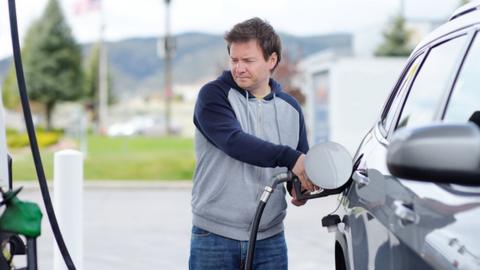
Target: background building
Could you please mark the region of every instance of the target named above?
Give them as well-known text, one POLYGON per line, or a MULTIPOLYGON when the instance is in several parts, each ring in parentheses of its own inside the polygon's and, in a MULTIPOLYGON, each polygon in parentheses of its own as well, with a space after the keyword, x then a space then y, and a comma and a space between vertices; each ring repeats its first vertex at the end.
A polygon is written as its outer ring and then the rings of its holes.
POLYGON ((364 56, 355 56, 344 53, 338 53, 331 50, 310 56, 299 63, 300 75, 297 79, 306 96, 305 113, 306 120, 309 131, 309 140, 312 144, 331 140, 342 144, 353 154, 360 140, 372 125, 379 115, 381 107, 396 81, 406 60, 402 57, 383 58, 364 56))

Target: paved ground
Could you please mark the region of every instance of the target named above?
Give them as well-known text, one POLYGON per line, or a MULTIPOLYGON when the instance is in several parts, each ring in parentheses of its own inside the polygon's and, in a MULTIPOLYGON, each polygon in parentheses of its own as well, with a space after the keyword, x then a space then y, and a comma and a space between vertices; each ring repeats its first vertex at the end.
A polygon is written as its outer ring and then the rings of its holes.
MULTIPOLYGON (((105 270, 188 269, 188 255, 191 224, 190 201, 190 186, 183 184, 178 185, 148 184, 121 185, 115 184, 90 184, 85 188, 84 221, 84 270, 105 270)), ((289 265, 292 270, 334 269, 333 248, 333 234, 327 233, 326 229, 321 227, 321 218, 335 208, 337 201, 334 197, 313 200, 299 208, 290 205, 286 221, 286 234, 289 251, 289 265)), ((39 254, 39 270, 52 270, 52 233, 46 217, 44 217, 41 237, 38 244, 39 254)), ((21 192, 20 198, 37 202, 43 206, 38 188, 30 187, 21 192)))

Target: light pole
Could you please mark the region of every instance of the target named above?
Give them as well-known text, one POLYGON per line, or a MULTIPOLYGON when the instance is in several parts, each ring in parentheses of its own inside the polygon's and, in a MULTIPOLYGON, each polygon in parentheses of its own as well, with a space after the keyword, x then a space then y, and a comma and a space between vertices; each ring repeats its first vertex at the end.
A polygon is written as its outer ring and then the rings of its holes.
POLYGON ((107 72, 108 67, 107 52, 106 44, 104 40, 105 25, 104 10, 102 5, 101 10, 100 40, 99 43, 99 68, 98 70, 99 82, 98 117, 98 121, 99 125, 98 130, 101 135, 105 135, 107 130, 108 120, 108 71, 107 72))
POLYGON ((172 87, 172 58, 173 44, 172 39, 170 36, 170 4, 171 0, 165 0, 166 7, 165 26, 164 50, 165 54, 164 63, 164 87, 165 109, 165 131, 167 135, 172 134, 171 123, 171 109, 172 87))

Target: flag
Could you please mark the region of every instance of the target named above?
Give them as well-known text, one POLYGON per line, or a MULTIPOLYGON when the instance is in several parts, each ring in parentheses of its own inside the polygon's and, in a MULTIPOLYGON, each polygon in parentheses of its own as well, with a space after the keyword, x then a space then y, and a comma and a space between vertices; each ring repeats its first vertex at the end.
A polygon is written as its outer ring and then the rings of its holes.
POLYGON ((74 5, 74 13, 78 15, 89 12, 99 10, 101 7, 101 0, 78 0, 74 5))

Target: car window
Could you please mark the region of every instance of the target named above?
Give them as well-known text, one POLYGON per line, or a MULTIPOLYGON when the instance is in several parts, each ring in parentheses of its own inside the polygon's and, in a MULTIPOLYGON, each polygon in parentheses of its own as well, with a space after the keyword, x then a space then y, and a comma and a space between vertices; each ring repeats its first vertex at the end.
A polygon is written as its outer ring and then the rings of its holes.
POLYGON ((473 117, 475 112, 480 115, 480 78, 479 74, 480 68, 480 34, 477 34, 475 40, 474 40, 460 72, 451 97, 445 114, 444 121, 449 122, 456 122, 465 123, 472 117, 473 121, 480 125, 478 117, 473 117))
POLYGON ((416 77, 411 88, 399 120, 397 128, 408 126, 416 126, 427 123, 432 121, 444 92, 447 88, 456 64, 458 57, 464 46, 466 36, 465 35, 440 44, 432 48, 427 56, 416 77))
POLYGON ((391 102, 385 117, 382 120, 382 124, 384 131, 388 131, 392 125, 398 106, 401 100, 406 88, 410 85, 411 80, 413 79, 416 72, 421 62, 422 57, 418 56, 411 65, 406 73, 405 73, 399 88, 394 94, 393 100, 391 102))

